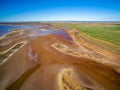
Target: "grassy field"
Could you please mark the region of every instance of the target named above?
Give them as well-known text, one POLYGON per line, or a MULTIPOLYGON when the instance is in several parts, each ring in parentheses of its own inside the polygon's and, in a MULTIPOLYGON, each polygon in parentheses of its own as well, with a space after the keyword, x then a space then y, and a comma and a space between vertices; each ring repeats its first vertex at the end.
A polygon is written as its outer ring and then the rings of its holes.
POLYGON ((66 26, 73 28, 74 28, 81 31, 82 32, 86 33, 86 34, 98 39, 99 39, 112 43, 116 45, 120 45, 120 25, 116 25, 112 24, 111 25, 107 24, 97 24, 99 25, 95 24, 70 24, 64 23, 66 24, 61 24, 59 25, 63 26, 61 25, 66 26))
POLYGON ((89 35, 98 39, 99 39, 110 42, 111 43, 118 45, 120 45, 120 25, 86 25, 84 26, 76 26, 77 28, 78 29, 84 32, 89 35))

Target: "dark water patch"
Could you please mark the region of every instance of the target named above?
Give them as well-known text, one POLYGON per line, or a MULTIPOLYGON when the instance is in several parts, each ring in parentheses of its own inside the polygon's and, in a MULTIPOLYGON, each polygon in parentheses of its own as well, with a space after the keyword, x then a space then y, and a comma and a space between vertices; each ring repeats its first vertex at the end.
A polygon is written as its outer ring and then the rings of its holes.
POLYGON ((68 40, 72 40, 72 39, 69 35, 69 34, 62 30, 56 34, 61 35, 64 37, 68 40))

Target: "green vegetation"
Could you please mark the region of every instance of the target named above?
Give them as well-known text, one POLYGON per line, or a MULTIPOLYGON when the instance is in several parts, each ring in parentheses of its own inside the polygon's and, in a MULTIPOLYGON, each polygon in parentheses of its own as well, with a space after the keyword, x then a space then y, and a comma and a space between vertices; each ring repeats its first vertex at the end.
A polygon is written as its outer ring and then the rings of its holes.
POLYGON ((78 29, 93 37, 103 40, 104 40, 117 45, 120 45, 120 26, 118 25, 87 25, 85 26, 77 26, 77 30, 78 29))
POLYGON ((82 32, 86 33, 86 34, 98 39, 105 40, 103 41, 107 41, 116 45, 120 45, 120 25, 110 24, 71 24, 66 23, 62 24, 57 24, 60 26, 67 26, 73 28, 77 29, 75 30, 80 30, 82 32))

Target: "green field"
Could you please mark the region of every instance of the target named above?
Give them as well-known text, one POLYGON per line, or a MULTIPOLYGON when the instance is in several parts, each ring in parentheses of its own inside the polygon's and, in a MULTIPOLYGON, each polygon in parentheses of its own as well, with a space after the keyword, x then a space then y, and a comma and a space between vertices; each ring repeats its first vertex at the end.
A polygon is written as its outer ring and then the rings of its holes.
POLYGON ((82 25, 78 26, 79 25, 75 26, 77 29, 89 35, 98 39, 104 40, 117 45, 120 45, 120 25, 88 25, 80 26, 82 25))
POLYGON ((67 26, 73 28, 77 29, 75 30, 80 30, 82 32, 86 33, 86 34, 95 38, 99 39, 112 43, 116 45, 120 45, 120 25, 110 24, 71 24, 65 23, 63 24, 58 24, 61 26, 67 26))

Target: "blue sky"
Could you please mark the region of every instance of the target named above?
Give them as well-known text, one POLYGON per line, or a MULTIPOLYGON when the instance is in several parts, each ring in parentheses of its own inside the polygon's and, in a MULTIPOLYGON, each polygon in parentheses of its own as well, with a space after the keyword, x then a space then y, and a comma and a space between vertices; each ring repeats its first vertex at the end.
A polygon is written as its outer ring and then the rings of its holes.
POLYGON ((25 21, 71 21, 69 20, 76 21, 120 21, 120 0, 0 0, 0 22, 14 22, 25 21))

